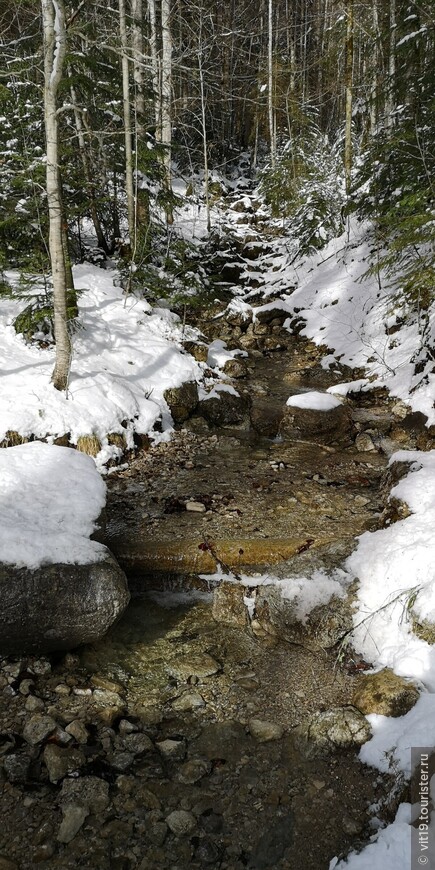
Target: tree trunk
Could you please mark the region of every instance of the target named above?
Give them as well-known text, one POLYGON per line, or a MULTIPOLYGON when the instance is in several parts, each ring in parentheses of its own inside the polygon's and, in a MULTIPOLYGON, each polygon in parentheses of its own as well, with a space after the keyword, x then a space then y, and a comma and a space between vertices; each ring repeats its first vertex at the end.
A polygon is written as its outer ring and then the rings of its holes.
MULTIPOLYGON (((162 55, 161 98, 161 142, 165 149, 164 156, 165 182, 168 193, 172 192, 171 173, 172 120, 172 40, 170 20, 170 0, 161 0, 162 55)), ((171 206, 168 202, 166 209, 167 222, 172 223, 173 219, 171 206)))
POLYGON ((268 110, 269 128, 271 165, 274 169, 276 161, 276 132, 273 101, 274 88, 273 71, 273 0, 269 0, 268 7, 268 110))
POLYGON ((63 213, 59 171, 58 138, 57 94, 61 79, 66 50, 66 26, 63 0, 41 0, 44 47, 44 115, 46 139, 46 186, 49 221, 49 250, 51 263, 53 287, 54 333, 56 345, 56 357, 52 380, 54 387, 59 390, 67 390, 72 350, 67 321, 67 281, 63 242, 63 213))
POLYGON ((125 183, 127 204, 128 222, 128 226, 131 248, 133 249, 135 245, 136 217, 135 212, 135 201, 133 181, 133 160, 131 114, 130 107, 129 79, 128 41, 127 34, 126 19, 125 0, 119 0, 119 15, 121 50, 122 86, 123 102, 124 135, 125 157, 125 172, 126 176, 125 183))
POLYGON ((347 18, 346 35, 345 58, 345 147, 344 164, 345 176, 346 194, 349 195, 351 184, 351 175, 353 158, 352 149, 352 115, 353 93, 353 32, 354 28, 353 15, 353 0, 347 0, 347 18))

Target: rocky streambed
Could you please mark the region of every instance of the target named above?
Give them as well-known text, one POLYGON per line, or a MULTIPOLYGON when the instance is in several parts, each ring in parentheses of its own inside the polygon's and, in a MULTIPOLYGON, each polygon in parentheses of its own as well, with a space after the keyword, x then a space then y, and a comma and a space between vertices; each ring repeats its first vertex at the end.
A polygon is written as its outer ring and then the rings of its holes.
MULTIPOLYGON (((395 447, 414 446, 426 437, 419 420, 377 393, 360 394, 345 404, 346 413, 325 430, 290 414, 284 403, 291 393, 325 389, 347 373, 323 371, 320 350, 271 323, 266 333, 248 335, 244 375, 229 383, 243 398, 236 417, 216 425, 198 409, 180 424, 172 440, 149 449, 109 478, 107 537, 138 596, 103 640, 70 654, 2 660, 0 671, 0 807, 3 823, 0 835, 0 870, 26 870, 40 864, 52 870, 81 867, 153 870, 194 867, 327 870, 330 860, 365 841, 371 832, 372 806, 377 805, 379 818, 390 816, 403 791, 403 783, 363 767, 357 760, 357 749, 371 734, 363 713, 376 711, 399 716, 414 703, 419 692, 388 673, 360 694, 366 666, 344 641, 351 624, 353 589, 315 608, 302 623, 265 576, 316 583, 316 572, 338 571, 359 533, 396 518, 387 504, 387 458, 395 447), (280 349, 267 347, 266 338, 277 335, 280 349)), ((224 340, 232 341, 230 323, 224 340)))

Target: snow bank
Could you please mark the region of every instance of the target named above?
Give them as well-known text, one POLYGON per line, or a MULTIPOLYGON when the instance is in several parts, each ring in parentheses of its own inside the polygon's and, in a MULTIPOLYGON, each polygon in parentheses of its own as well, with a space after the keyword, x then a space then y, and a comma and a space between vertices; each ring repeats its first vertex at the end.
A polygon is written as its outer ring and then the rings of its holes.
POLYGON ((55 390, 50 381, 54 363, 54 347, 44 349, 25 343, 22 336, 16 335, 12 322, 24 305, 23 300, 2 299, 0 303, 0 329, 3 337, 0 346, 0 366, 2 373, 2 387, 0 397, 0 441, 4 439, 8 430, 16 431, 25 437, 52 438, 68 433, 72 444, 76 443, 80 436, 95 435, 104 447, 97 461, 99 466, 117 453, 118 448, 108 446, 107 433, 119 433, 127 437, 128 447, 133 445, 133 431, 148 434, 163 413, 165 427, 170 427, 170 420, 163 394, 166 388, 180 385, 185 381, 198 379, 201 374, 200 366, 188 355, 182 353, 179 344, 183 334, 178 317, 162 307, 153 310, 146 301, 133 296, 125 297, 121 289, 113 284, 114 274, 85 263, 74 268, 76 286, 85 290, 79 296, 79 329, 73 337, 73 357, 68 395, 55 390))
POLYGON ((0 450, 0 514, 2 518, 0 529, 0 562, 22 568, 36 569, 42 565, 55 563, 80 564, 98 561, 108 552, 102 545, 88 539, 95 529, 95 523, 105 505, 106 488, 92 458, 70 448, 52 446, 39 442, 35 442, 0 450))

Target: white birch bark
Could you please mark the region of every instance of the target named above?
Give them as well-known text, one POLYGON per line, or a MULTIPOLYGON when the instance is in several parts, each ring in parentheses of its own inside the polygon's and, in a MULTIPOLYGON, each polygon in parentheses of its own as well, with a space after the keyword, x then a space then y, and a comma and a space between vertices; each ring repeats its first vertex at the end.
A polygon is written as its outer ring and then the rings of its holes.
POLYGON ((124 137, 125 155, 125 183, 127 204, 128 224, 130 243, 133 249, 135 238, 135 201, 133 179, 133 161, 132 138, 131 112, 129 86, 129 73, 128 42, 126 20, 125 0, 119 0, 119 21, 120 31, 121 53, 122 84, 123 102, 124 137))
POLYGON ((154 99, 154 105, 156 129, 156 138, 161 139, 161 93, 159 67, 159 63, 157 45, 157 34, 156 11, 155 0, 147 0, 148 6, 148 13, 150 28, 150 48, 151 64, 152 80, 154 99))
POLYGON ((273 72, 273 0, 269 0, 268 5, 268 112, 269 128, 271 165, 274 169, 276 161, 276 133, 273 102, 274 87, 273 72))
POLYGON ((345 148, 344 163, 346 192, 349 196, 351 184, 351 175, 353 155, 352 152, 352 117, 353 95, 353 44, 354 22, 354 15, 353 0, 347 0, 347 21, 346 30, 345 61, 345 148))
POLYGON ((172 189, 171 178, 171 156, 172 134, 172 42, 170 19, 171 5, 169 0, 161 0, 162 55, 161 86, 161 140, 162 144, 165 148, 164 161, 166 180, 166 185, 169 192, 172 189))
POLYGON ((55 388, 62 391, 67 390, 72 351, 67 322, 67 303, 66 298, 67 288, 66 271, 63 247, 63 232, 62 228, 63 214, 59 167, 59 140, 57 106, 58 87, 61 81, 66 49, 66 26, 63 0, 41 0, 44 48, 44 114, 46 141, 46 186, 49 222, 49 249, 52 273, 54 320, 54 334, 56 345, 56 355, 52 381, 55 388))

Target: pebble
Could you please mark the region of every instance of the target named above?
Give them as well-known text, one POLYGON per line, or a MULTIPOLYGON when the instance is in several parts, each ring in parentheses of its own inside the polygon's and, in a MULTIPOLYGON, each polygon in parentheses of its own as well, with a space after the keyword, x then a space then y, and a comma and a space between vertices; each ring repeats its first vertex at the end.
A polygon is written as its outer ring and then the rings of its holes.
POLYGON ((62 784, 59 801, 62 806, 72 805, 79 806, 91 811, 96 814, 103 812, 109 805, 109 784, 98 777, 92 776, 85 776, 78 779, 65 779, 62 784))
POLYGON ((85 763, 85 758, 82 752, 77 749, 67 749, 61 748, 53 744, 49 744, 44 748, 43 759, 48 772, 50 782, 56 783, 62 779, 70 773, 76 773, 85 763))
POLYGON ((186 752, 186 745, 184 740, 177 740, 167 739, 156 743, 156 747, 164 758, 171 761, 180 760, 184 759, 186 752))
POLYGON ((190 692, 182 695, 174 700, 172 704, 173 709, 180 712, 189 711, 201 708, 205 706, 204 698, 198 693, 190 692))
POLYGON ((43 701, 39 698, 33 695, 29 695, 26 701, 25 706, 26 711, 33 712, 40 711, 44 709, 44 705, 43 701))
POLYGON ((177 836, 189 835, 196 827, 196 820, 192 813, 184 810, 175 810, 166 818, 166 822, 171 831, 177 836))
POLYGON ((355 441, 355 446, 358 452, 369 452, 376 451, 376 447, 371 437, 366 431, 357 435, 355 441))
POLYGON ((185 505, 186 509, 186 511, 193 512, 203 513, 206 512, 206 507, 203 503, 195 501, 187 501, 185 505))
POLYGON ((179 768, 175 776, 176 781, 183 784, 194 784, 210 773, 212 768, 211 763, 204 759, 193 759, 188 761, 179 768))
POLYGON ((81 721, 77 719, 75 719, 66 726, 65 731, 70 735, 80 744, 86 744, 89 737, 89 733, 87 729, 81 721))
POLYGON ((205 653, 201 654, 188 656, 179 659, 170 664, 167 668, 169 674, 178 678, 186 680, 193 675, 200 679, 216 674, 220 668, 219 664, 209 655, 205 653))
POLYGON ((57 839, 58 842, 66 844, 72 841, 82 826, 86 818, 89 814, 89 810, 81 806, 69 805, 63 808, 63 819, 58 832, 57 839))

